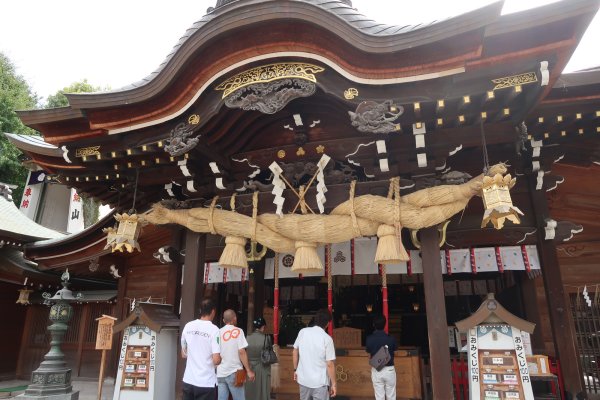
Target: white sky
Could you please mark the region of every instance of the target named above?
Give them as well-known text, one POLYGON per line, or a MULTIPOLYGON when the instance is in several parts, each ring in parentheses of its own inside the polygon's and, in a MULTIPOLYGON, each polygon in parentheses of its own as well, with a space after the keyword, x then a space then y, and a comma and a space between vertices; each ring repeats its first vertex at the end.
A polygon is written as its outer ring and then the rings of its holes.
MULTIPOLYGON (((94 85, 108 86, 115 89, 141 79, 157 68, 188 27, 204 15, 207 8, 215 4, 217 0, 105 0, 101 1, 77 0, 14 0, 2 2, 2 21, 0 25, 0 51, 6 54, 40 97, 44 98, 71 83, 86 78, 94 85)), ((398 0, 353 0, 353 6, 367 16, 384 23, 395 24, 415 24, 457 15, 493 2, 489 0, 421 0, 413 2, 398 0)), ((600 38, 600 17, 596 16, 565 71, 570 71, 600 65, 600 54, 593 42, 600 38)), ((506 0, 503 13, 509 13, 553 2, 549 0, 506 0)))

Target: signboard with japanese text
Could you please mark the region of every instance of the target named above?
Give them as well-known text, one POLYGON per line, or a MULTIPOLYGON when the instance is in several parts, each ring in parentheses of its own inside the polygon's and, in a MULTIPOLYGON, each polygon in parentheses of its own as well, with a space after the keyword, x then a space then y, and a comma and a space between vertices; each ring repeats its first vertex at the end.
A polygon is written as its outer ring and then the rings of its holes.
POLYGON ((78 233, 84 229, 84 219, 83 214, 82 199, 76 191, 75 189, 71 189, 67 228, 67 232, 72 233, 78 233))
POLYGON ((45 174, 41 171, 30 171, 28 176, 27 185, 25 186, 19 207, 20 211, 30 219, 35 220, 36 215, 39 205, 44 185, 45 174))
POLYGON ((95 350, 112 350, 113 334, 113 328, 116 318, 105 315, 101 317, 96 319, 98 322, 95 350))
POLYGON ((469 353, 469 375, 470 399, 484 400, 503 399, 534 400, 521 331, 515 327, 504 324, 482 324, 468 330, 469 353))

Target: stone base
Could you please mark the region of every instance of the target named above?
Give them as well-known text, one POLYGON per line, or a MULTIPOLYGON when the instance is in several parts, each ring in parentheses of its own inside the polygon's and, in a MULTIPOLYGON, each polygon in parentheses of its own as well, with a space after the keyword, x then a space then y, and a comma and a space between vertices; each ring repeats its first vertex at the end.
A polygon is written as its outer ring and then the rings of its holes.
POLYGON ((79 400, 79 391, 69 393, 65 394, 51 395, 38 395, 40 396, 23 394, 16 397, 16 399, 23 400, 79 400))

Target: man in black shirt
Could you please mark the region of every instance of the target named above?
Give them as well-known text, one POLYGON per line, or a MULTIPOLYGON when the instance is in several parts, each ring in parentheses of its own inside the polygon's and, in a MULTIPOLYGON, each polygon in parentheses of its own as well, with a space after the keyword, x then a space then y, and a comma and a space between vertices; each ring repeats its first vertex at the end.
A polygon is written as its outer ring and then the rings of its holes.
POLYGON ((383 346, 388 346, 388 350, 391 356, 390 361, 379 371, 372 367, 371 374, 376 400, 396 400, 396 374, 394 366, 394 352, 397 348, 397 346, 395 338, 387 334, 384 330, 386 323, 386 319, 383 315, 379 315, 374 318, 373 323, 375 330, 372 334, 367 337, 366 342, 366 350, 372 358, 383 346))

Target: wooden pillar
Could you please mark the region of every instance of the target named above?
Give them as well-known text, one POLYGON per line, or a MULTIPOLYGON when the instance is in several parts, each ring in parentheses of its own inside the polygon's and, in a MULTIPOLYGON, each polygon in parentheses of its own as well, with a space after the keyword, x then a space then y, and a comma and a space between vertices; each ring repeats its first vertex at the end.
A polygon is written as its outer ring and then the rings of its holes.
POLYGON ((565 293, 555 243, 551 240, 544 239, 545 218, 550 218, 545 189, 536 190, 536 176, 529 176, 529 186, 537 227, 537 243, 542 269, 545 292, 548 305, 551 327, 554 340, 554 346, 557 357, 561 362, 565 391, 571 394, 573 398, 580 393, 585 393, 582 371, 576 347, 576 338, 574 332, 574 324, 570 312, 571 308, 565 293))
POLYGON ((439 238, 437 226, 421 230, 421 251, 423 268, 424 290, 425 297, 430 358, 432 391, 434 399, 454 399, 451 371, 450 353, 447 340, 448 334, 444 292, 440 256, 439 238))
MULTIPOLYGON (((183 273, 183 282, 181 291, 180 335, 186 323, 198 317, 199 308, 204 292, 203 279, 205 261, 206 245, 206 235, 188 230, 187 229, 185 239, 185 257, 183 273)), ((185 370, 185 360, 180 357, 181 348, 178 340, 176 386, 176 398, 181 398, 182 394, 181 390, 183 374, 185 370)))

